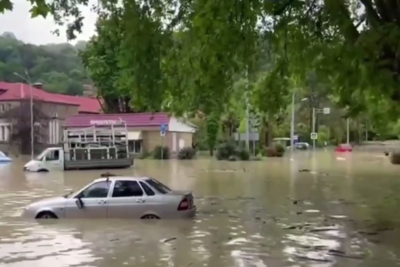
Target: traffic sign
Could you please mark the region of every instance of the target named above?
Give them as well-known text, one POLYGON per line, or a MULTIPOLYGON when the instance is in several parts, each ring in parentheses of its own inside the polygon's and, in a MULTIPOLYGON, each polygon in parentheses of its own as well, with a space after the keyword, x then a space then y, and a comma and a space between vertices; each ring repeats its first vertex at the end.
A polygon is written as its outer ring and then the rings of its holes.
POLYGON ((298 135, 293 135, 293 140, 296 141, 298 140, 298 135))
POLYGON ((310 138, 313 140, 317 140, 318 138, 318 134, 316 132, 312 132, 310 135, 310 138))
POLYGON ((165 136, 166 128, 167 128, 166 124, 161 124, 160 127, 160 136, 165 136))
POLYGON ((323 114, 330 114, 330 108, 328 107, 324 107, 323 110, 323 114))

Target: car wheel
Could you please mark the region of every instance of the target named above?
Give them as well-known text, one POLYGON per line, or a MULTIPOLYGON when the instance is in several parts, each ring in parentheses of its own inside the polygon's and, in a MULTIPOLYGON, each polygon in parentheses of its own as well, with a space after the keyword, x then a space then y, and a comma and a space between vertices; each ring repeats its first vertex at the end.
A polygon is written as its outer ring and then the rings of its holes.
POLYGON ((58 219, 57 217, 54 213, 50 212, 40 212, 36 217, 36 219, 58 219))
POLYGON ((144 215, 141 219, 155 220, 160 219, 158 216, 151 214, 146 214, 148 215, 144 215))
POLYGON ((46 169, 39 169, 38 172, 50 172, 46 169))

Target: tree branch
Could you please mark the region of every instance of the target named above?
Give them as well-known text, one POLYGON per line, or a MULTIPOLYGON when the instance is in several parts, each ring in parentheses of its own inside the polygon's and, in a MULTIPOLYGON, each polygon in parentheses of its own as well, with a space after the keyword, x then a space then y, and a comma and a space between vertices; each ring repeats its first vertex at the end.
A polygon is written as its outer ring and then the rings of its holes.
POLYGON ((372 0, 360 0, 361 2, 364 6, 366 11, 367 19, 371 26, 373 27, 377 27, 381 25, 382 21, 382 20, 379 16, 375 10, 373 6, 372 0))
POLYGON ((326 11, 330 16, 331 21, 338 27, 340 31, 348 42, 355 43, 359 37, 359 33, 351 18, 350 13, 343 0, 324 0, 325 5, 324 6, 326 11))

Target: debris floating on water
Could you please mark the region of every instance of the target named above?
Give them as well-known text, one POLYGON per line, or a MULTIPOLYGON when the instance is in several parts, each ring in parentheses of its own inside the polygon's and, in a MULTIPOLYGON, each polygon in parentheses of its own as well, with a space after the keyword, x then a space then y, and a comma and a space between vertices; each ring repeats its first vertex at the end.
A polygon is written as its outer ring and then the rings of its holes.
POLYGON ((175 237, 171 237, 173 238, 168 238, 160 240, 160 242, 165 243, 178 239, 175 237))
POLYGON ((311 232, 315 232, 328 231, 339 230, 339 226, 337 225, 334 225, 330 226, 325 226, 315 227, 309 230, 311 232))
POLYGON ((345 219, 348 217, 344 215, 329 215, 328 217, 332 219, 345 219))

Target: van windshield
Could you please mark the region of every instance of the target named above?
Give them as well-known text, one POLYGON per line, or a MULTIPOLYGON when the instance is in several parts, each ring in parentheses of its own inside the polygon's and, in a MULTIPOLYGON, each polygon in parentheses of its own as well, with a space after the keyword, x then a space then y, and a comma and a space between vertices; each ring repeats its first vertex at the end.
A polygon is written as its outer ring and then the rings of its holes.
POLYGON ((42 161, 44 157, 45 157, 48 152, 48 150, 45 150, 35 158, 39 161, 42 161))
POLYGON ((160 193, 165 194, 170 192, 171 190, 171 189, 157 180, 152 178, 153 179, 149 179, 145 180, 149 185, 155 189, 160 193))

